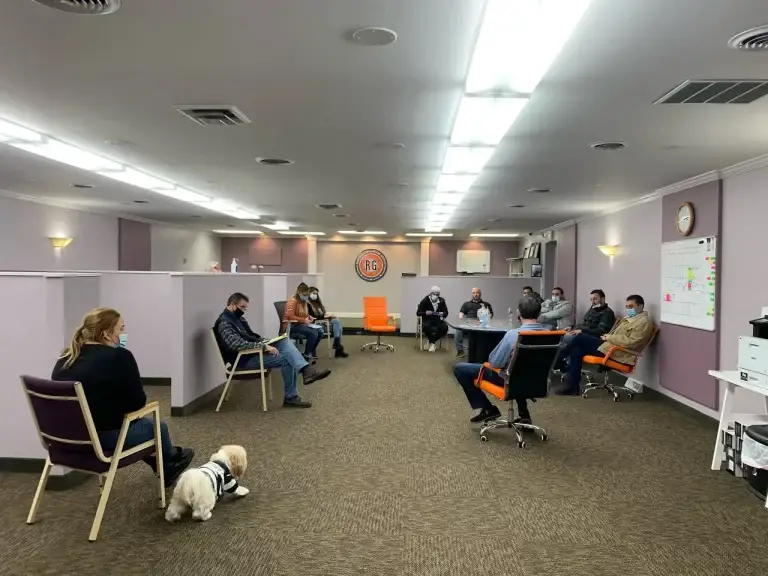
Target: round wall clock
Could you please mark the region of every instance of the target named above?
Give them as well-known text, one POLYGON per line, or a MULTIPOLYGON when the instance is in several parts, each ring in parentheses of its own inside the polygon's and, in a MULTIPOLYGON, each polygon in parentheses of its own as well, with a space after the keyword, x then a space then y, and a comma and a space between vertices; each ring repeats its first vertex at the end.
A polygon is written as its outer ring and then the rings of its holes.
POLYGON ((676 218, 676 227, 679 233, 684 236, 690 235, 693 230, 695 218, 693 205, 689 202, 685 202, 680 205, 677 211, 676 218))

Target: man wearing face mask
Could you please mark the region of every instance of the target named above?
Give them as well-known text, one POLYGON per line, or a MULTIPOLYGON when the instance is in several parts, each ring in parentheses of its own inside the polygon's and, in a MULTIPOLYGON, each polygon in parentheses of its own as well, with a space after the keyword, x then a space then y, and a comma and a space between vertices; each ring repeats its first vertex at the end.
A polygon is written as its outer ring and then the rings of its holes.
POLYGON ((547 325, 556 330, 565 330, 570 328, 573 323, 573 305, 565 298, 563 289, 559 287, 552 288, 551 298, 543 302, 540 316, 538 320, 541 324, 547 325))
POLYGON ((436 343, 448 333, 448 327, 443 319, 448 316, 448 311, 445 299, 440 296, 440 287, 433 286, 429 294, 422 299, 417 308, 417 316, 422 317, 422 330, 428 341, 424 348, 430 352, 434 352, 436 348, 436 343))
MULTIPOLYGON (((480 308, 484 306, 488 311, 491 316, 493 316, 493 310, 491 304, 483 300, 480 288, 474 287, 471 294, 471 300, 463 303, 459 312, 459 318, 477 319, 480 308)), ((457 357, 463 357, 465 353, 463 341, 463 332, 457 329, 455 332, 455 344, 457 357)))
MULTIPOLYGON (((311 403, 300 398, 298 391, 298 373, 302 374, 305 386, 330 376, 331 370, 317 371, 307 362, 290 339, 286 338, 275 342, 275 346, 266 344, 267 339, 252 331, 244 317, 250 300, 243 293, 234 293, 228 299, 227 306, 215 323, 214 330, 218 344, 225 362, 233 364, 239 351, 262 348, 264 352, 263 359, 265 368, 280 368, 284 386, 284 407, 295 407, 306 408, 311 407, 311 403)), ((259 370, 259 356, 255 354, 241 357, 240 364, 235 368, 243 370, 259 370)))
POLYGON ((616 362, 629 365, 634 365, 637 357, 635 353, 640 352, 653 335, 654 327, 648 313, 644 311, 644 299, 639 295, 634 294, 626 297, 625 308, 626 316, 618 321, 609 332, 598 337, 587 334, 583 332, 576 334, 564 351, 568 356, 567 384, 564 394, 580 394, 580 385, 582 365, 584 356, 604 356, 613 348, 617 346, 623 348, 614 350, 609 357, 616 362))

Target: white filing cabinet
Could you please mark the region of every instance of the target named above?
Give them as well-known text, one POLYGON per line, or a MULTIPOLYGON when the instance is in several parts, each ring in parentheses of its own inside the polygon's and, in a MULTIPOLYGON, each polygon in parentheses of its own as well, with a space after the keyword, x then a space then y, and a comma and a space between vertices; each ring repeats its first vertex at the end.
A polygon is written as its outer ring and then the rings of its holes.
POLYGON ((753 385, 768 388, 768 339, 745 336, 740 336, 738 347, 738 368, 740 379, 753 385))

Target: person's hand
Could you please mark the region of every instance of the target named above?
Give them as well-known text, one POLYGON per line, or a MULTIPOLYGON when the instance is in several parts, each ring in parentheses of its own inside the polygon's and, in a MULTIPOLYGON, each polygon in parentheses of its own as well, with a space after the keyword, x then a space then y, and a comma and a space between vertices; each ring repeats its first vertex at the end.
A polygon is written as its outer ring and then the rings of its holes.
POLYGON ((604 334, 600 336, 601 340, 606 341, 608 341, 608 335, 604 334))
POLYGON ((311 324, 311 319, 309 317, 305 317, 303 321, 304 324, 311 324))
POLYGON ((276 356, 279 355, 279 350, 276 348, 270 345, 266 345, 265 350, 268 354, 272 356, 276 356))
POLYGON ((432 315, 434 311, 428 310, 424 313, 427 315, 432 315))
POLYGON ((441 318, 442 318, 444 314, 442 313, 444 312, 438 312, 437 315, 441 318))
POLYGON ((577 335, 581 333, 581 330, 577 329, 573 330, 572 330, 567 333, 569 335, 577 335))

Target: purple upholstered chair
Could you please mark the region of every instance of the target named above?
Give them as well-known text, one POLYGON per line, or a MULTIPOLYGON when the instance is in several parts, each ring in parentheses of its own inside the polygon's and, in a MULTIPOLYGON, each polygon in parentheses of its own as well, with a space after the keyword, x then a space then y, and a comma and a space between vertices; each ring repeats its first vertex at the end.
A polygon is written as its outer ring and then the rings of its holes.
POLYGON ((54 381, 28 376, 21 376, 22 387, 27 398, 42 443, 48 454, 27 519, 28 525, 33 523, 53 465, 59 465, 99 476, 101 495, 89 537, 90 542, 96 540, 117 470, 140 461, 155 454, 158 474, 159 508, 166 508, 161 444, 159 402, 152 402, 143 408, 125 416, 115 450, 107 453, 102 449, 81 384, 77 382, 54 381), (155 438, 130 449, 122 450, 129 423, 150 413, 154 419, 155 438))

